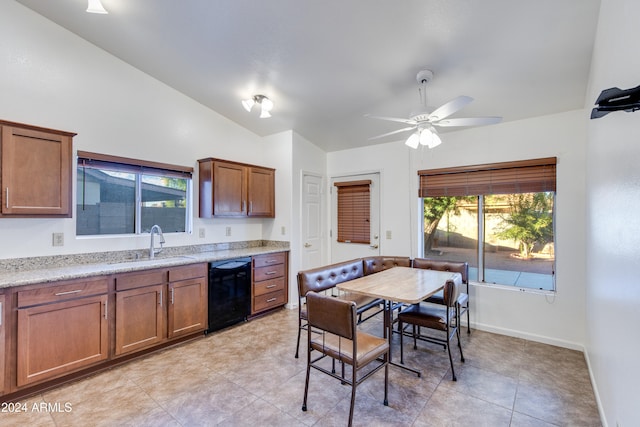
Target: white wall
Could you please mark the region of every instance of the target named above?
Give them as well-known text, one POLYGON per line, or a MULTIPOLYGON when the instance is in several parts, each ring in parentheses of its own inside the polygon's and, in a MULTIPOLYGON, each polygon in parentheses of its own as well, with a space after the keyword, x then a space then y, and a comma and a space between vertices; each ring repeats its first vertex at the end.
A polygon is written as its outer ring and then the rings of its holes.
MULTIPOLYGON (((640 345, 637 329, 640 324, 640 281, 637 276, 640 263, 640 142, 640 112, 630 113, 619 111, 588 122, 587 179, 587 292, 586 296, 587 328, 587 353, 605 426, 634 426, 640 422, 640 391, 640 367, 638 360, 640 345)), ((614 87, 625 89, 640 85, 640 58, 638 51, 640 3, 635 0, 602 0, 601 9, 592 65, 590 86, 586 102, 589 109, 602 90, 614 87)))
POLYGON ((532 119, 442 134, 443 144, 435 149, 411 150, 400 142, 329 153, 327 158, 328 176, 368 170, 380 170, 382 175, 381 192, 381 228, 383 238, 386 230, 392 230, 393 240, 381 239, 381 254, 417 256, 419 226, 418 211, 417 170, 462 165, 468 165, 554 156, 558 157, 556 229, 557 289, 556 296, 500 289, 488 286, 473 286, 471 290, 472 307, 471 320, 476 327, 509 335, 518 336, 571 348, 582 349, 585 337, 585 273, 584 268, 585 186, 584 170, 586 138, 585 111, 581 110, 532 119))
MULTIPOLYGON (((278 186, 290 181, 290 153, 288 164, 272 153, 282 153, 287 143, 267 141, 132 67, 13 1, 2 1, 0 8, 0 119, 74 132, 78 134, 74 139, 74 150, 81 150, 194 167, 196 171, 194 183, 194 198, 197 202, 197 158, 215 157, 277 168, 278 186)), ((75 215, 73 219, 19 219, 3 218, 0 222, 0 258, 6 258, 146 248, 149 236, 127 237, 75 238, 75 215), (62 247, 52 247, 52 232, 64 232, 66 244, 62 247)), ((198 219, 195 205, 194 234, 166 234, 167 246, 263 239, 263 224, 272 225, 266 232, 267 238, 282 237, 273 231, 282 223, 286 225, 290 222, 290 188, 277 192, 277 218, 273 220, 241 219, 198 219), (206 238, 198 238, 198 228, 205 228, 206 238), (225 237, 225 226, 232 226, 232 236, 225 237)))
MULTIPOLYGON (((327 154, 315 145, 300 135, 294 132, 292 152, 293 157, 292 168, 292 205, 293 209, 292 222, 292 231, 290 245, 291 249, 290 256, 290 275, 289 300, 291 305, 297 304, 297 283, 296 275, 298 271, 302 269, 302 265, 301 254, 303 249, 302 234, 302 179, 303 173, 311 173, 322 177, 326 183, 326 176, 327 154)), ((322 264, 328 263, 326 243, 322 251, 322 264)), ((320 203, 326 207, 327 201, 326 193, 324 193, 320 203)), ((326 216, 321 218, 321 223, 326 225, 327 221, 326 216)), ((326 238, 326 226, 324 232, 326 238)))

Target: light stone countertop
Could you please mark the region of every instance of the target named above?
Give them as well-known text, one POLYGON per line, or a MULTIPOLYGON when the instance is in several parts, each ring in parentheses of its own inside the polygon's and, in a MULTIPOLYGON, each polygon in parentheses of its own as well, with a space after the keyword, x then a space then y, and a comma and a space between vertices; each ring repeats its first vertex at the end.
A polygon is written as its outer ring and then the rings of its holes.
POLYGON ((239 249, 218 250, 182 255, 159 257, 152 259, 131 260, 122 262, 109 262, 90 264, 76 264, 63 267, 56 267, 19 271, 1 272, 0 277, 0 288, 4 288, 82 278, 94 276, 139 271, 148 269, 177 266, 198 263, 210 262, 277 252, 290 251, 282 246, 259 246, 239 249))

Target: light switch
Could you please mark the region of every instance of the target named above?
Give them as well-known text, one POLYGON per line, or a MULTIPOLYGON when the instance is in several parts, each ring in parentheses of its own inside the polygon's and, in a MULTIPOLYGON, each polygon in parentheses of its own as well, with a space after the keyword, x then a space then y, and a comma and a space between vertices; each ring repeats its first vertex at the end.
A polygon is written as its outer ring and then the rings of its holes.
POLYGON ((286 230, 285 226, 281 226, 281 235, 285 235, 286 234, 286 230))
POLYGON ((390 230, 386 230, 386 239, 392 239, 392 231, 390 230))
POLYGON ((231 236, 231 227, 229 226, 227 226, 225 231, 225 235, 227 236, 231 236))
POLYGON ((205 238, 205 228, 199 228, 199 238, 205 238))

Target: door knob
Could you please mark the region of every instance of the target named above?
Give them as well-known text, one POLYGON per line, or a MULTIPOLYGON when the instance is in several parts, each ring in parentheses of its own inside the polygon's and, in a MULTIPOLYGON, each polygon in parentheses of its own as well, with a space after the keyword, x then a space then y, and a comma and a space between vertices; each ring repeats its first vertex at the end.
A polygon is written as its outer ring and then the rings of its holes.
POLYGON ((308 243, 305 243, 304 246, 306 248, 313 246, 312 245, 308 243))
POLYGON ((373 244, 375 245, 370 245, 371 248, 376 249, 379 247, 377 244, 373 244))

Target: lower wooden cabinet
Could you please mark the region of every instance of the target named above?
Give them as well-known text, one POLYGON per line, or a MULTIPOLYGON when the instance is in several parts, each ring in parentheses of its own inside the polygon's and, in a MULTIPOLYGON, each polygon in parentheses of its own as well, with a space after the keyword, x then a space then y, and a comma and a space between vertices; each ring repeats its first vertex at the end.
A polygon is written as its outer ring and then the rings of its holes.
POLYGON ((280 252, 276 253, 260 255, 252 257, 252 315, 260 313, 283 305, 287 303, 288 295, 287 276, 288 268, 288 262, 287 252, 280 252))
POLYGON ((161 343, 166 337, 166 330, 164 326, 165 298, 166 285, 158 284, 119 292, 116 293, 116 327, 115 331, 116 341, 115 354, 119 355, 139 350, 161 343))
POLYGON ((207 325, 207 282, 206 277, 180 281, 169 284, 168 327, 168 338, 170 339, 190 334, 204 330, 207 325))
POLYGON ((172 339, 206 330, 207 284, 207 264, 196 264, 164 269, 158 269, 135 273, 127 273, 116 276, 116 325, 115 332, 116 338, 115 355, 120 355, 148 348, 172 339))
POLYGON ((108 355, 108 313, 107 306, 108 296, 104 294, 60 302, 18 309, 17 342, 17 386, 20 387, 60 376, 107 359, 108 355))

